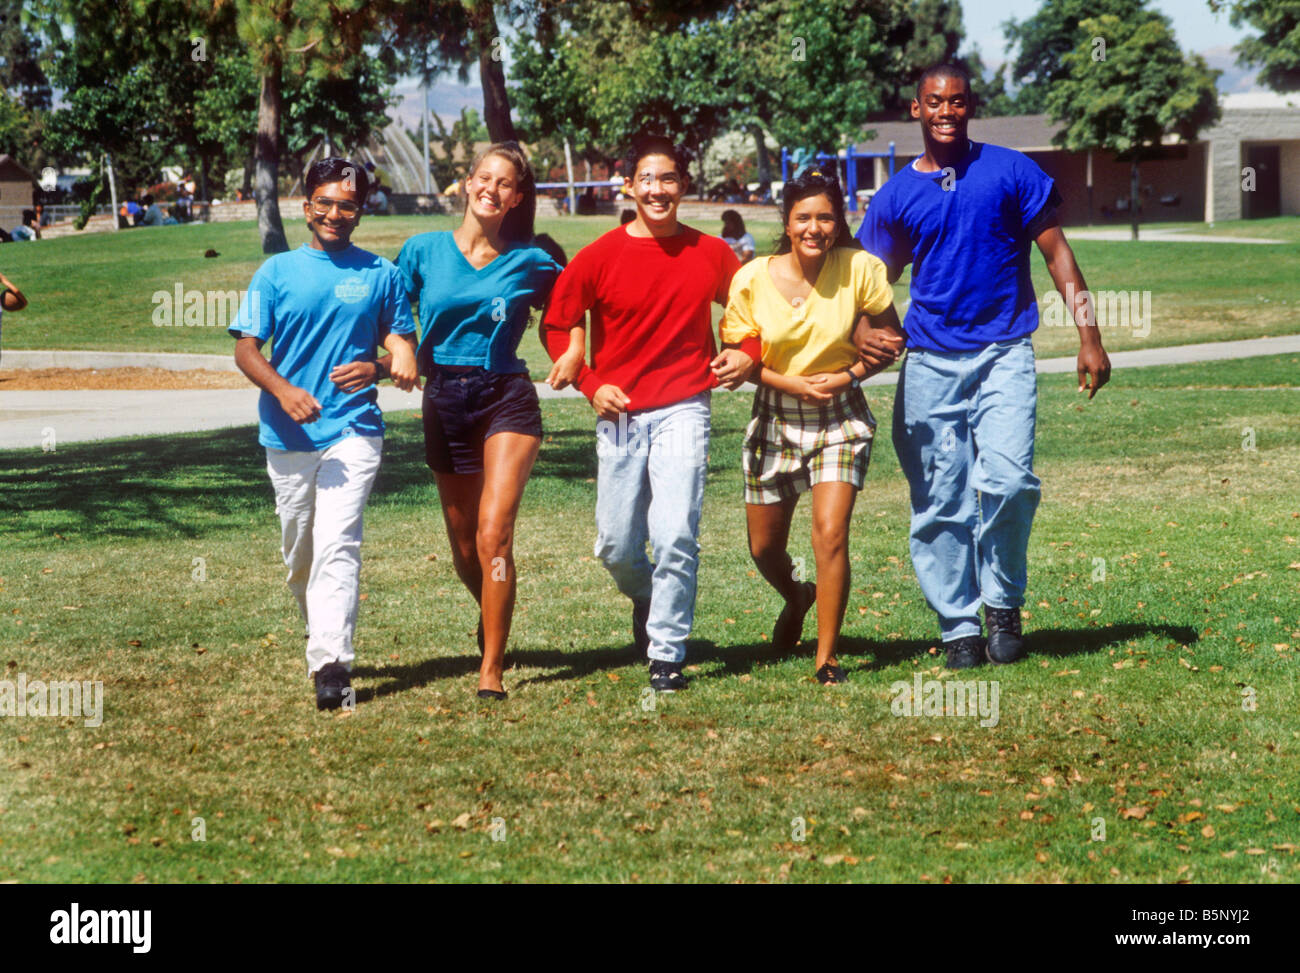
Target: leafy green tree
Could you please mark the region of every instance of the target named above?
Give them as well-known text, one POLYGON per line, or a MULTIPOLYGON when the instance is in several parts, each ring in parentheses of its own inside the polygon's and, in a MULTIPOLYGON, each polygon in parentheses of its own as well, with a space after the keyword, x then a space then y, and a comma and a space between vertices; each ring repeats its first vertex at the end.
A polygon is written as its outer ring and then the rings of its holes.
MULTIPOLYGON (((383 18, 391 4, 364 0, 236 0, 236 27, 258 78, 258 108, 254 174, 259 230, 264 253, 288 250, 279 214, 277 182, 281 156, 281 139, 286 114, 285 103, 285 73, 300 74, 319 82, 340 82, 335 92, 343 93, 355 87, 354 81, 373 63, 366 46, 379 44, 383 18)), ((380 50, 379 61, 387 72, 397 63, 389 47, 380 50)))
POLYGON ((980 51, 976 48, 968 53, 953 60, 967 71, 971 79, 971 86, 975 97, 978 116, 992 117, 1020 114, 1015 98, 1009 95, 1006 89, 1006 63, 1000 65, 997 71, 992 71, 985 67, 980 51))
POLYGON ((1248 37, 1237 45, 1238 63, 1244 66, 1261 66, 1260 80, 1275 91, 1284 92, 1300 90, 1300 0, 1211 0, 1211 9, 1229 8, 1231 22, 1235 27, 1247 24, 1259 31, 1258 35, 1248 37))
POLYGON ((517 101, 530 132, 560 131, 576 142, 612 156, 635 132, 653 128, 673 135, 699 151, 722 130, 744 130, 755 139, 762 182, 771 178, 764 136, 768 132, 785 145, 837 149, 859 134, 863 123, 901 104, 900 98, 923 65, 952 56, 961 38, 960 6, 950 0, 786 0, 682 5, 675 20, 657 17, 667 5, 648 1, 606 5, 588 0, 543 9, 530 32, 521 35, 512 49, 517 101))
POLYGON ((511 113, 511 101, 504 70, 505 40, 499 29, 499 19, 519 27, 559 0, 507 0, 495 3, 490 0, 392 0, 385 15, 391 30, 388 42, 403 53, 411 69, 427 83, 442 72, 454 72, 463 84, 468 81, 471 68, 476 65, 484 99, 484 123, 492 141, 518 139, 511 113))
POLYGON ((1066 75, 1065 57, 1089 37, 1081 26, 1084 19, 1109 15, 1134 24, 1146 15, 1146 0, 1043 0, 1037 12, 1021 21, 1010 19, 1002 25, 1008 52, 1016 51, 1010 67, 1009 80, 1020 87, 1015 97, 1018 113, 1037 114, 1046 111, 1048 89, 1053 83, 1066 75))
POLYGON ((49 81, 41 64, 43 41, 40 33, 35 27, 35 19, 22 0, 0 0, 0 90, 9 92, 27 112, 50 108, 52 92, 49 81))
POLYGON ((7 154, 17 157, 23 157, 21 150, 32 125, 32 117, 21 103, 0 90, 0 154, 7 154))
POLYGON ((1167 16, 1147 10, 1136 22, 1111 15, 1080 21, 1085 39, 1063 57, 1064 75, 1051 84, 1046 105, 1054 120, 1065 124, 1054 140, 1068 150, 1106 149, 1129 158, 1131 165, 1130 207, 1133 239, 1138 239, 1140 170, 1141 159, 1158 151, 1167 133, 1192 142, 1200 129, 1214 122, 1220 114, 1215 83, 1216 74, 1199 55, 1184 56, 1175 39, 1167 16))

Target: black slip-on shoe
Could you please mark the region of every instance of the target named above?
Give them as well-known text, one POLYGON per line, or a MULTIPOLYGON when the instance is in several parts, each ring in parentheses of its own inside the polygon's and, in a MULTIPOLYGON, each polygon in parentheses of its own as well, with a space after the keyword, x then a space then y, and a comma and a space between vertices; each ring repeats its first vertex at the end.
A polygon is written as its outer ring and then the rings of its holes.
POLYGON ((686 688, 687 683, 682 670, 682 662, 666 662, 658 660, 650 660, 649 665, 650 685, 657 692, 674 692, 686 688))
POLYGON ((337 661, 325 665, 315 673, 316 700, 318 709, 323 710, 336 709, 343 705, 345 691, 350 689, 350 676, 345 666, 337 661))
POLYGON ((808 613, 816 603, 816 584, 806 581, 800 588, 805 600, 802 606, 786 602, 773 627, 772 645, 783 650, 792 650, 801 639, 803 625, 808 613))
POLYGON ((979 636, 968 636, 944 643, 947 668, 955 670, 972 668, 981 664, 984 660, 984 640, 979 636))
POLYGON ((1026 656, 1021 627, 1021 613, 1019 608, 998 608, 986 605, 984 609, 988 635, 986 652, 988 660, 994 664, 1004 665, 1019 661, 1026 656))
POLYGON ((499 691, 488 689, 477 689, 477 696, 479 699, 499 701, 503 701, 507 699, 508 695, 507 691, 499 691))
POLYGON ((847 682, 847 677, 842 667, 828 663, 825 664, 816 671, 816 679, 823 685, 839 684, 847 682))

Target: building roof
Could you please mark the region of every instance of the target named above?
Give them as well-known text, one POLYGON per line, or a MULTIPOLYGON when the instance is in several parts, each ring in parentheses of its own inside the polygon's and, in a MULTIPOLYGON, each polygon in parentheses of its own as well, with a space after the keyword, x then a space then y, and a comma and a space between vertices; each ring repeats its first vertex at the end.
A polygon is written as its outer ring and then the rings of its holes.
MULTIPOLYGON (((969 136, 976 141, 986 142, 1026 152, 1059 150, 1051 138, 1065 126, 1052 122, 1046 114, 977 118, 969 122, 969 136)), ((886 152, 890 141, 894 141, 896 153, 901 156, 919 156, 925 152, 919 121, 910 121, 869 123, 865 127, 875 131, 875 139, 856 143, 855 152, 886 152)), ((1220 103, 1225 115, 1262 109, 1285 110, 1289 119, 1300 107, 1300 94, 1285 95, 1269 92, 1253 92, 1245 94, 1220 95, 1220 103)), ((1166 136, 1165 144, 1179 142, 1177 136, 1166 136)), ((1273 133, 1261 130, 1256 138, 1267 138, 1273 133)))
POLYGON ((36 180, 31 172, 7 154, 0 154, 0 178, 9 181, 24 179, 35 184, 36 180))
MULTIPOLYGON (((986 142, 1022 151, 1043 151, 1055 149, 1051 137, 1063 127, 1050 121, 1046 114, 977 118, 969 122, 969 136, 976 141, 986 142)), ((866 126, 877 133, 873 140, 856 144, 855 151, 868 152, 887 151, 889 142, 893 141, 898 155, 920 155, 924 153, 924 144, 919 122, 914 120, 899 122, 873 122, 866 126)))

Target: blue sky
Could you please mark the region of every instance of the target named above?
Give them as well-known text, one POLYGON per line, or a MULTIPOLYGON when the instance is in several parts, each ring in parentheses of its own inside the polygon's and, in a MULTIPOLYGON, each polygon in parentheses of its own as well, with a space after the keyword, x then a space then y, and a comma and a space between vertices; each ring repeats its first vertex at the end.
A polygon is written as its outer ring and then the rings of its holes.
MULTIPOLYGON (((1246 32, 1230 25, 1226 12, 1212 13, 1206 0, 1155 0, 1149 5, 1170 17, 1179 44, 1186 50, 1201 52, 1220 47, 1229 47, 1239 41, 1246 32)), ((1032 15, 1040 5, 1038 0, 965 0, 963 7, 968 46, 978 44, 986 63, 995 64, 1004 60, 1004 40, 1000 26, 1008 19, 1022 20, 1032 15)))

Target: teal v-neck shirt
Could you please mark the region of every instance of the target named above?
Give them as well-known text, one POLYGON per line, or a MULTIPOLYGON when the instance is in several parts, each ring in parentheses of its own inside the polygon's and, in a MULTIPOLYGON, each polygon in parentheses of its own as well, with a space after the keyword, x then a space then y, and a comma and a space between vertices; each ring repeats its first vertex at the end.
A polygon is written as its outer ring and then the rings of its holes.
POLYGON ((421 372, 427 375, 434 364, 481 367, 488 371, 506 373, 528 372, 526 363, 516 354, 532 308, 543 307, 562 268, 541 249, 527 245, 513 245, 481 269, 475 269, 460 251, 451 231, 422 233, 407 240, 397 258, 397 266, 403 276, 410 299, 417 301, 421 338, 416 356, 421 372))

